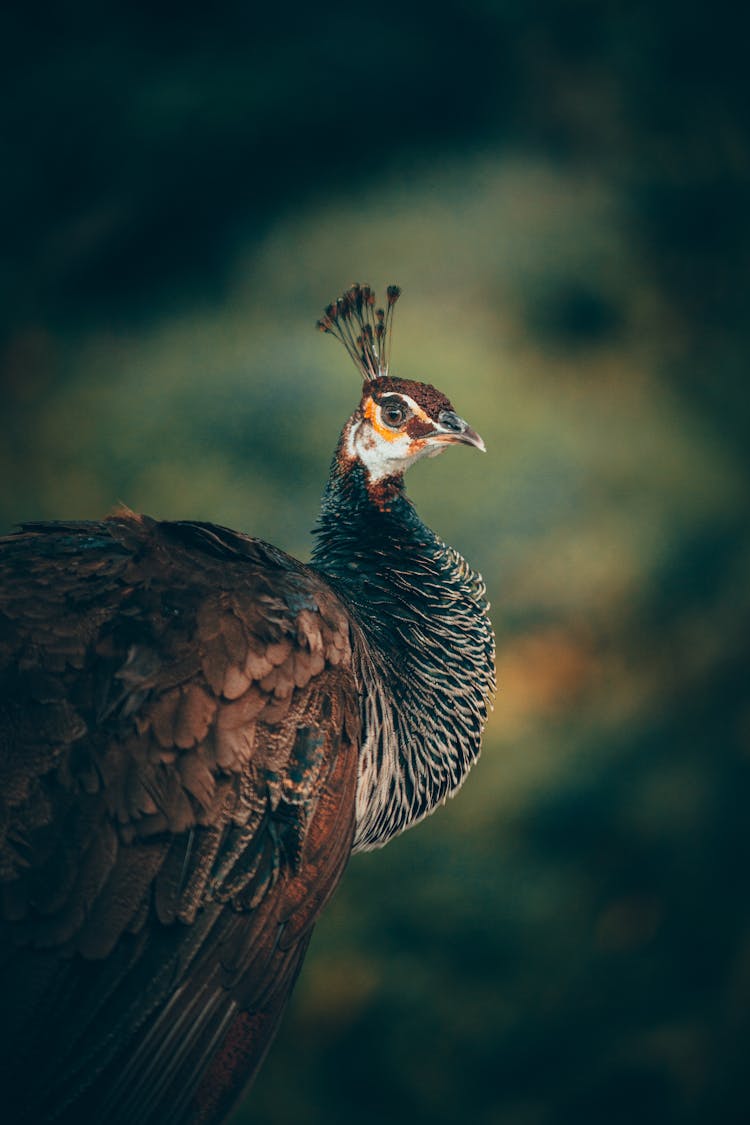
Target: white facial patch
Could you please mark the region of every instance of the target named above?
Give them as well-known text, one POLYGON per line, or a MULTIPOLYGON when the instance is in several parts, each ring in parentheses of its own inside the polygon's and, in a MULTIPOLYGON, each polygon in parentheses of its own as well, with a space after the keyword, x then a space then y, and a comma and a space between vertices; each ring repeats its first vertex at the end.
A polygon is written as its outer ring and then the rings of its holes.
POLYGON ((422 421, 433 424, 433 421, 420 405, 412 398, 403 392, 399 392, 393 396, 402 400, 411 410, 414 415, 422 421))

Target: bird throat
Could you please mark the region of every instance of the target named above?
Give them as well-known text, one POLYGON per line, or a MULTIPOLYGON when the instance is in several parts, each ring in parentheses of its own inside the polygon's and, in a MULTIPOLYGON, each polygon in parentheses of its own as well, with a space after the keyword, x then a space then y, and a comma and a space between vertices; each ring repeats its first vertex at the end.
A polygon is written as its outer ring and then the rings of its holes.
POLYGON ((365 469, 357 462, 344 470, 336 457, 321 508, 312 563, 350 608, 356 626, 354 646, 362 704, 363 730, 357 802, 356 851, 378 847, 425 816, 459 788, 479 752, 481 733, 494 689, 494 643, 482 581, 458 554, 423 524, 404 492, 402 477, 385 479, 381 493, 366 478, 365 469))

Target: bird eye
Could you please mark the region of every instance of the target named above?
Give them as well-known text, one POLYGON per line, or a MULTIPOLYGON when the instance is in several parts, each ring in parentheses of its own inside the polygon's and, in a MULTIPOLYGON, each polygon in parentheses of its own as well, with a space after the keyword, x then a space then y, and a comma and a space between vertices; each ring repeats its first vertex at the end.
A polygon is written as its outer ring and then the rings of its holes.
POLYGON ((407 411, 404 405, 396 401, 389 401, 381 405, 381 415, 382 419, 386 425, 392 428, 397 428, 402 425, 407 416, 407 411))

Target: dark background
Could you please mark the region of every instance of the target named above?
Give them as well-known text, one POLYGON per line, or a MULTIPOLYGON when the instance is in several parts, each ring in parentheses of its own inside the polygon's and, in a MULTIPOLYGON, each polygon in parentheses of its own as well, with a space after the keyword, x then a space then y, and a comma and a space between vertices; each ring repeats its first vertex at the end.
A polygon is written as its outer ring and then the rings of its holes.
POLYGON ((485 573, 495 612, 500 690, 481 762, 455 802, 383 852, 356 858, 317 933, 282 1033, 237 1124, 422 1122, 506 1125, 699 1125, 750 1120, 746 1074, 750 1001, 748 628, 748 247, 747 20, 733 4, 483 2, 428 6, 75 4, 74 10, 5 6, 0 17, 0 147, 1 527, 23 518, 98 517, 119 501, 162 517, 192 516, 232 524, 305 556, 330 453, 359 389, 343 352, 312 328, 323 304, 353 279, 404 286, 394 337, 394 371, 437 383, 487 439, 486 459, 461 450, 414 471, 410 489, 426 519, 485 573))

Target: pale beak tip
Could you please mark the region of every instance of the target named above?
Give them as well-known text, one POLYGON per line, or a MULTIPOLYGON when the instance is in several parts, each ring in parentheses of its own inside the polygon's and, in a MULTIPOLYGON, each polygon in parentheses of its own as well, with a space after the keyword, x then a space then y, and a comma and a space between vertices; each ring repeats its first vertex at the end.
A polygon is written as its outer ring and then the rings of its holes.
POLYGON ((459 439, 472 446, 481 452, 487 452, 485 443, 480 434, 467 425, 459 439))

